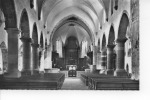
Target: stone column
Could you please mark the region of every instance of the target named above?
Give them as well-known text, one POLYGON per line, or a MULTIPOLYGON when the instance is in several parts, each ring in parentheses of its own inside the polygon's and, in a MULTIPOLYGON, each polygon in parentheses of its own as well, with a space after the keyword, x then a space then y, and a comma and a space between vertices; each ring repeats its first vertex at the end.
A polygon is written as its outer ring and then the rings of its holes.
POLYGON ((44 48, 41 52, 41 56, 40 63, 40 72, 44 72, 44 55, 45 51, 44 48))
POLYGON ((93 46, 93 65, 96 65, 97 63, 97 47, 95 46, 93 46))
POLYGON ((106 68, 106 64, 107 64, 106 60, 108 59, 106 59, 107 55, 106 50, 103 50, 101 53, 101 67, 100 74, 105 74, 106 68))
POLYGON ((3 76, 10 78, 17 78, 21 77, 21 74, 18 69, 18 35, 20 32, 21 31, 17 28, 6 28, 6 30, 8 34, 8 66, 7 73, 3 76))
POLYGON ((47 60, 46 58, 47 62, 47 68, 53 69, 52 68, 52 50, 51 45, 48 45, 47 48, 47 60))
POLYGON ((96 70, 97 58, 97 47, 95 46, 93 46, 93 64, 90 68, 92 73, 94 73, 96 70))
POLYGON ((39 74, 39 51, 38 53, 39 44, 33 44, 35 43, 31 44, 32 48, 32 75, 35 75, 39 74))
POLYGON ((31 63, 31 48, 30 41, 31 43, 31 38, 27 38, 23 37, 21 38, 20 38, 23 44, 23 66, 22 75, 25 76, 31 75, 31 66, 29 65, 31 65, 30 61, 31 63))
POLYGON ((116 58, 116 69, 114 75, 117 76, 127 76, 127 73, 124 68, 124 64, 125 54, 124 45, 127 39, 126 38, 124 39, 117 39, 116 43, 117 41, 117 43, 116 47, 117 45, 116 50, 117 48, 116 53, 117 57, 116 58))
MULTIPOLYGON (((47 48, 49 47, 46 47, 44 54, 44 68, 45 72, 49 69, 51 68, 48 66, 48 49, 47 48)), ((51 52, 50 50, 49 52, 51 52)))
POLYGON ((100 69, 101 67, 101 52, 98 52, 97 55, 97 69, 100 69))
POLYGON ((114 75, 114 55, 113 50, 115 46, 116 45, 107 45, 107 67, 106 74, 109 75, 114 75))

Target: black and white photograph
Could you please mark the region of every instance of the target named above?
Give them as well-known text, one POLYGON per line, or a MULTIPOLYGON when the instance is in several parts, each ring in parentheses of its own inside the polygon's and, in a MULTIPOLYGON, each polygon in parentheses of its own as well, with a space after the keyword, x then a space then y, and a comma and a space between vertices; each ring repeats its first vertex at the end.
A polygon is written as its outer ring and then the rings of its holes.
POLYGON ((139 44, 139 0, 0 0, 0 89, 3 90, 88 90, 94 90, 92 91, 101 90, 133 90, 140 91, 139 44))
POLYGON ((150 39, 150 24, 150 0, 0 0, 0 100, 76 100, 142 100, 140 99, 149 100, 148 93, 150 93, 150 71, 149 62, 150 45, 149 47, 150 39))

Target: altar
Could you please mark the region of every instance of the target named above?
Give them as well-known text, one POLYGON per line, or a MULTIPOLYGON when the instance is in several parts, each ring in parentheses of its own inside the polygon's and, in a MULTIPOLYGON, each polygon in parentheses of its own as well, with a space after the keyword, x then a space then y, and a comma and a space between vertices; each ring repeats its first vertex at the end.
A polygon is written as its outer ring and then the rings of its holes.
POLYGON ((76 75, 77 71, 76 73, 77 65, 66 65, 66 69, 68 70, 68 77, 76 77, 77 73, 76 75))

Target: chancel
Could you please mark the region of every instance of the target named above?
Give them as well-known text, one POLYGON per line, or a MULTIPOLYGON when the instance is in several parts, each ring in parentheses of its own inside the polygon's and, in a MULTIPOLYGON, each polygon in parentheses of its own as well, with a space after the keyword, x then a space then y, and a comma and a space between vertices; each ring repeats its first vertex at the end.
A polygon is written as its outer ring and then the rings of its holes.
POLYGON ((139 90, 139 0, 0 0, 0 89, 11 89, 44 90, 119 90, 139 90))

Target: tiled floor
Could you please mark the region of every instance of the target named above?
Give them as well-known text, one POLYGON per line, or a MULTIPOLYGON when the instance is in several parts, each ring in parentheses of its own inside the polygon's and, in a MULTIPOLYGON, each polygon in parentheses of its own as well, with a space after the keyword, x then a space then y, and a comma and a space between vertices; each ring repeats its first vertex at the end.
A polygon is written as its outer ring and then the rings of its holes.
POLYGON ((67 78, 66 77, 62 87, 62 90, 88 90, 88 87, 83 84, 85 83, 82 82, 80 78, 74 77, 73 78, 71 77, 67 78))

